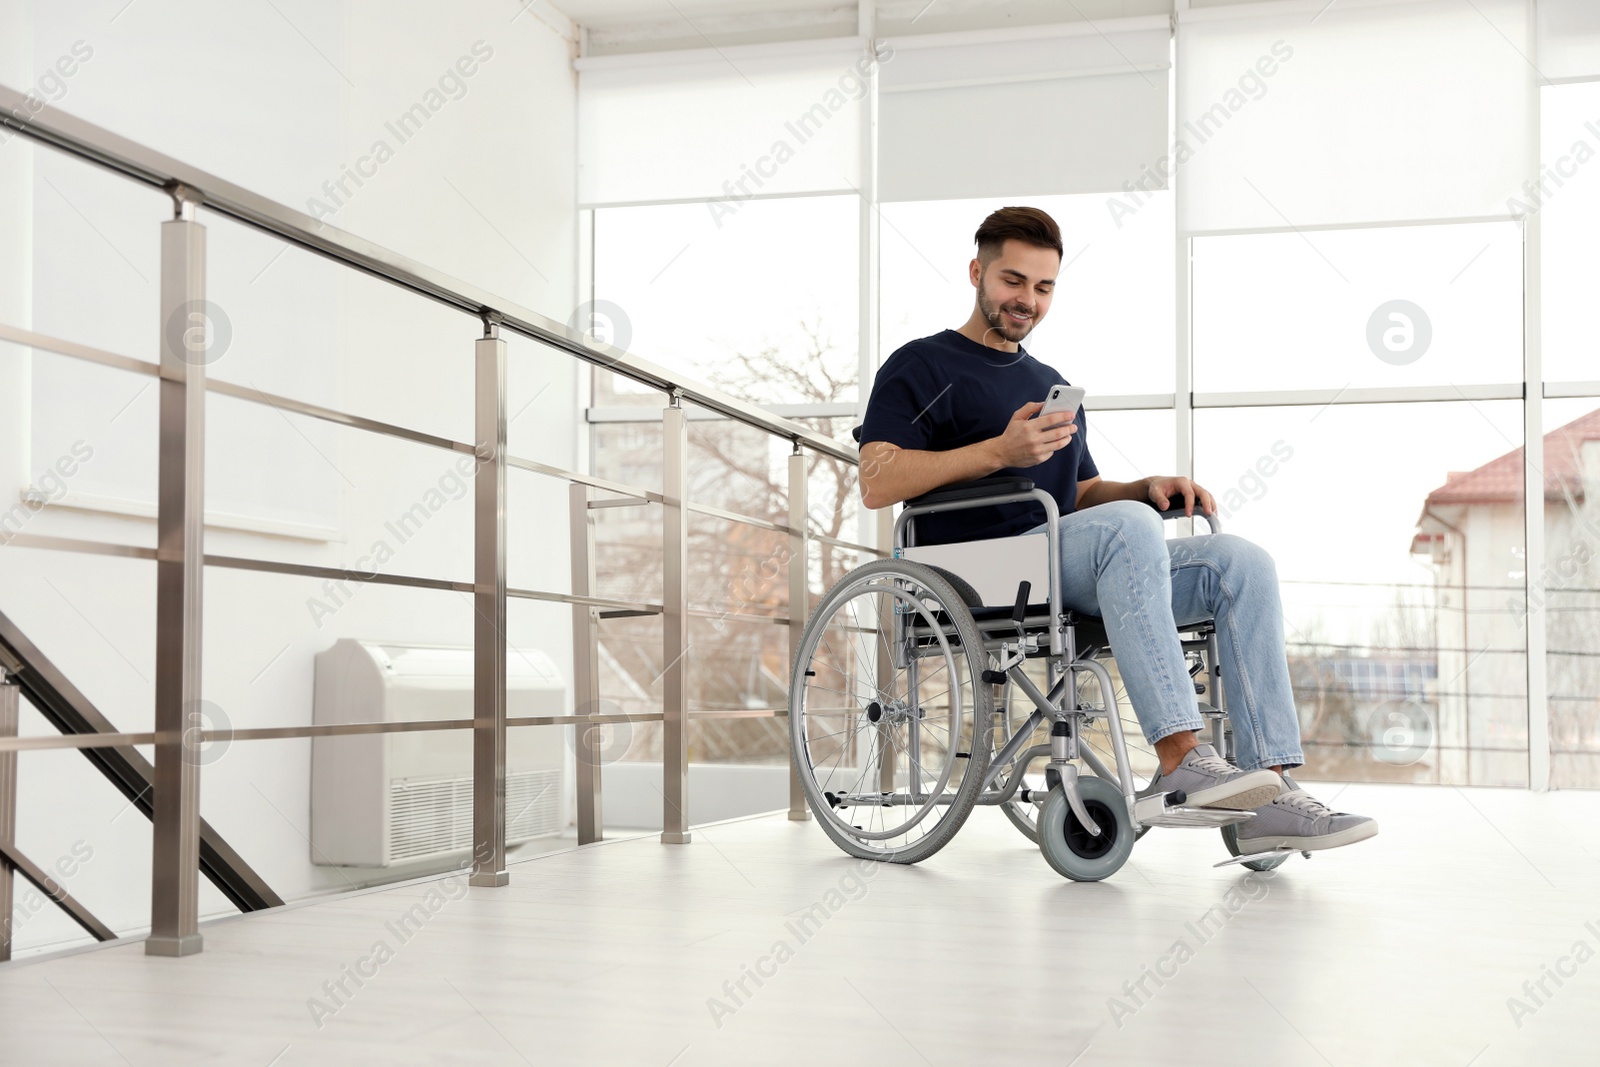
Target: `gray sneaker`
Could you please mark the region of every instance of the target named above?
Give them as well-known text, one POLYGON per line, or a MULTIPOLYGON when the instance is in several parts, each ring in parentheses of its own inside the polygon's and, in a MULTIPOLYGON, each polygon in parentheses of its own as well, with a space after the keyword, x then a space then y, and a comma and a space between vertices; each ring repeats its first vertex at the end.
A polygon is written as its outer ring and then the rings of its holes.
POLYGON ((1158 775, 1151 787, 1163 792, 1181 789, 1187 794, 1186 806, 1249 810, 1268 804, 1286 787, 1277 773, 1266 769, 1251 771, 1241 770, 1217 755, 1211 744, 1200 744, 1186 754, 1182 762, 1171 773, 1158 775))
POLYGON ((1254 817, 1237 826, 1237 842, 1241 853, 1266 851, 1275 849, 1320 850, 1344 846, 1375 836, 1378 831, 1377 821, 1372 818, 1333 811, 1287 779, 1287 791, 1256 810, 1254 817))

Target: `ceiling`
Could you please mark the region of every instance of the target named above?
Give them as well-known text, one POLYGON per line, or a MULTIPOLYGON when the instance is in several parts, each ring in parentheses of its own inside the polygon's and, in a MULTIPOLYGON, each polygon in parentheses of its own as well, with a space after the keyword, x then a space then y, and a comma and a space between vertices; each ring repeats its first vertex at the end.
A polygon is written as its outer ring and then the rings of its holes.
MULTIPOLYGON (((818 10, 842 6, 854 8, 855 4, 806 3, 801 0, 554 0, 554 5, 580 23, 612 22, 624 19, 664 20, 685 16, 742 14, 747 15, 808 9, 818 10)), ((1140 0, 1075 0, 1069 3, 1058 0, 1035 4, 1010 0, 885 0, 877 5, 882 16, 907 17, 936 17, 942 12, 958 12, 971 9, 996 9, 1039 6, 1053 9, 1062 21, 1121 17, 1171 10, 1170 0, 1157 0, 1153 3, 1140 0)))
MULTIPOLYGON (((589 31, 590 54, 704 47, 708 45, 853 35, 857 24, 856 2, 807 2, 803 0, 553 0, 554 6, 589 31)), ((888 36, 1107 19, 1169 13, 1172 0, 881 0, 876 6, 878 36, 888 36)))
POLYGON ((676 18, 681 14, 693 18, 698 15, 717 14, 756 14, 792 8, 832 6, 774 2, 770 0, 663 0, 555 0, 554 5, 573 20, 586 25, 616 22, 629 19, 662 20, 676 18))

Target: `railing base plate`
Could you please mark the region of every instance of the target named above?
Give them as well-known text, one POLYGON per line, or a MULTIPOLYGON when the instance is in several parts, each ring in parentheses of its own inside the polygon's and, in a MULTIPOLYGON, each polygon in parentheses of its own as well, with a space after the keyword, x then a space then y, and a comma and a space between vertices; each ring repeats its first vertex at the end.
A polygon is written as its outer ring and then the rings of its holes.
POLYGON ((150 936, 145 941, 145 954, 150 956, 181 957, 199 954, 203 949, 203 936, 197 933, 180 937, 164 937, 150 936))

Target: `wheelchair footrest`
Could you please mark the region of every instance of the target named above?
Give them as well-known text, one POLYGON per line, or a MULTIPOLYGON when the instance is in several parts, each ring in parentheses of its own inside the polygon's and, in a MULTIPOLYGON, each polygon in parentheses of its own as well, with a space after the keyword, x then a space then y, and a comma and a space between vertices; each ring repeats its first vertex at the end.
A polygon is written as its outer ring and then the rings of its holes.
POLYGON ((1312 854, 1308 851, 1298 850, 1293 848, 1281 848, 1232 857, 1214 864, 1214 868, 1219 868, 1223 866, 1267 859, 1279 856, 1285 856, 1300 851, 1305 858, 1309 859, 1312 854))
POLYGON ((1254 812, 1215 808, 1181 807, 1166 807, 1148 817, 1139 814, 1140 825, 1163 827, 1184 827, 1217 828, 1242 822, 1254 817, 1254 812))

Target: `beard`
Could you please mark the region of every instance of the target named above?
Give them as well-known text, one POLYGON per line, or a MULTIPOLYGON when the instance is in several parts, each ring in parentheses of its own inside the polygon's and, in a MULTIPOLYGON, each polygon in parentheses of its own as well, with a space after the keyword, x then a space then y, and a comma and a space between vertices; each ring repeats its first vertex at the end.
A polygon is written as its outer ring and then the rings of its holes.
POLYGON ((979 309, 991 329, 998 333, 1010 343, 1018 343, 1028 336, 1036 323, 1038 317, 1019 305, 1005 305, 997 306, 989 301, 984 291, 980 287, 977 297, 979 309), (1009 306, 1030 315, 1029 321, 1019 324, 1012 320, 1004 313, 1009 306))

